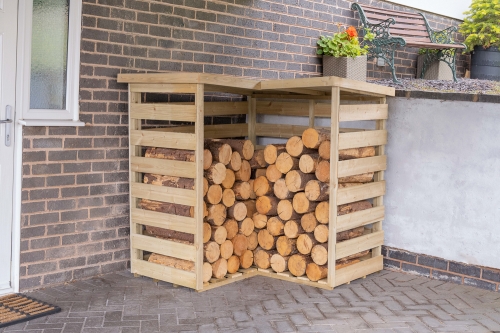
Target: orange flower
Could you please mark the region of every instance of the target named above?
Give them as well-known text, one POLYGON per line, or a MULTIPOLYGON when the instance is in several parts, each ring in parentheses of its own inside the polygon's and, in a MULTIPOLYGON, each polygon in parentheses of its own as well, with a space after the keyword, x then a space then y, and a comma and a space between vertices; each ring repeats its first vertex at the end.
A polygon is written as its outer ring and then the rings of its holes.
POLYGON ((350 26, 346 31, 350 38, 356 37, 358 36, 356 28, 352 26, 350 26))

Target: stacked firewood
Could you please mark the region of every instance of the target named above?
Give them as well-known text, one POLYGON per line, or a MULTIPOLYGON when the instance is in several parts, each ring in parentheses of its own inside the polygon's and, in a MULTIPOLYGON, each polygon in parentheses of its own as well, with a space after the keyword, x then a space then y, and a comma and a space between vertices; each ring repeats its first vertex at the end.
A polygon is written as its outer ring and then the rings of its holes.
MULTIPOLYGON (((296 276, 306 275, 312 282, 326 278, 328 261, 329 186, 330 178, 330 132, 307 129, 301 137, 295 136, 289 139, 286 144, 267 145, 264 150, 255 150, 250 140, 211 139, 205 141, 204 162, 204 215, 203 234, 204 250, 203 279, 205 283, 213 278, 219 279, 254 265, 262 269, 271 269, 279 273, 287 271, 296 276)), ((156 202, 143 199, 139 203, 140 208, 193 217, 193 207, 176 204, 156 202)), ((194 188, 194 179, 145 174, 144 183, 190 189, 194 188)), ((146 157, 194 161, 194 152, 160 148, 148 148, 145 153, 146 157)), ((147 226, 144 233, 154 236, 187 243, 194 243, 194 235, 147 226)), ((374 156, 376 150, 372 147, 343 150, 339 152, 339 160, 374 156)), ((371 181, 374 173, 339 178, 339 188, 354 186, 371 181)), ((337 214, 341 215, 370 208, 370 201, 360 201, 338 207, 337 214)), ((195 267, 178 259, 167 258, 162 261, 161 256, 156 254, 148 260, 174 267, 187 267, 192 271, 195 267)), ((337 233, 337 242, 361 236, 365 229, 362 227, 337 233)), ((358 262, 369 251, 365 251, 336 261, 337 268, 358 262)))

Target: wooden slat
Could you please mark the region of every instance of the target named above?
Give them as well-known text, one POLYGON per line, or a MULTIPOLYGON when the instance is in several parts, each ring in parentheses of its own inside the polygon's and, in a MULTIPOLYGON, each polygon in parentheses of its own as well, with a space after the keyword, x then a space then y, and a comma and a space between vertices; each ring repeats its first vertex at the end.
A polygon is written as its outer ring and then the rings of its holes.
POLYGON ((131 273, 134 273, 145 276, 155 279, 179 285, 190 288, 196 288, 196 276, 194 272, 185 271, 183 270, 148 262, 143 260, 131 259, 131 273))
POLYGON ((258 269, 258 275, 269 277, 281 280, 295 283, 314 287, 328 290, 332 290, 333 286, 328 285, 328 284, 310 281, 307 277, 296 277, 288 273, 276 273, 270 270, 266 270, 258 269))
POLYGON ((365 12, 372 12, 379 13, 384 15, 393 16, 402 16, 413 17, 422 18, 421 14, 406 12, 396 10, 392 10, 388 9, 375 7, 366 5, 361 6, 365 12))
POLYGON ((427 31, 413 30, 407 30, 399 29, 391 27, 390 32, 392 36, 407 36, 424 39, 428 40, 430 43, 430 40, 429 35, 427 31))
POLYGON ((254 147, 257 143, 256 138, 256 129, 257 103, 257 99, 250 96, 247 97, 248 105, 248 114, 247 118, 248 128, 248 139, 251 140, 254 145, 254 147))
POLYGON ((204 98, 205 92, 203 84, 198 84, 195 98, 196 112, 195 133, 196 137, 195 164, 196 167, 195 172, 196 176, 195 183, 195 192, 196 204, 194 207, 194 217, 196 222, 195 243, 196 248, 195 253, 196 287, 197 291, 203 289, 203 218, 204 214, 203 199, 203 173, 204 141, 204 113, 205 107, 204 98))
POLYGON ((195 150, 196 146, 196 137, 194 134, 184 133, 164 132, 143 130, 130 130, 130 144, 135 145, 157 147, 180 149, 191 150, 195 150))
POLYGON ((407 46, 414 47, 412 46, 419 47, 425 47, 433 49, 446 49, 451 48, 464 49, 465 47, 464 45, 458 44, 439 44, 428 42, 423 42, 416 40, 412 39, 408 39, 410 40, 407 40, 407 46))
POLYGON ((298 102, 272 101, 263 101, 259 100, 257 103, 257 114, 271 115, 294 116, 309 116, 309 105, 307 100, 302 103, 298 102))
POLYGON ((133 104, 130 106, 132 119, 166 120, 167 121, 181 121, 194 122, 196 119, 196 109, 194 105, 186 105, 164 104, 149 104, 144 103, 140 104, 133 104))
POLYGON ((344 177, 362 174, 365 173, 386 170, 387 164, 387 156, 378 156, 340 161, 338 163, 338 177, 344 177))
MULTIPOLYGON (((373 199, 373 207, 383 207, 384 203, 383 196, 380 196, 373 199)), ((387 120, 377 120, 376 123, 376 130, 386 130, 386 126, 387 120)), ((384 171, 379 171, 374 174, 374 182, 384 181, 384 171)), ((382 219, 373 224, 372 229, 374 231, 382 231, 382 225, 383 221, 382 219)), ((385 144, 380 146, 376 147, 376 155, 381 156, 385 154, 385 144)), ((372 250, 372 257, 375 257, 381 255, 382 246, 379 247, 372 250)), ((379 103, 384 104, 387 102, 386 97, 380 99, 379 103)))
POLYGON ((343 231, 351 229, 369 224, 383 220, 385 217, 385 206, 379 206, 352 213, 343 215, 337 217, 337 233, 343 231))
POLYGON ((236 115, 247 114, 248 110, 248 102, 204 102, 204 116, 209 116, 236 115))
POLYGON ((370 183, 357 186, 340 189, 337 192, 337 205, 340 205, 371 198, 377 197, 385 194, 385 190, 386 186, 385 181, 380 181, 378 182, 370 183))
POLYGON ((339 121, 351 121, 372 120, 387 119, 388 115, 388 104, 362 104, 360 105, 340 105, 340 112, 339 121))
POLYGON ((186 244, 172 241, 164 239, 156 238, 150 236, 138 235, 131 235, 131 247, 142 250, 160 254, 176 258, 195 262, 196 256, 196 249, 194 245, 186 244))
POLYGON ((192 178, 196 178, 196 164, 192 162, 169 160, 162 159, 133 156, 131 159, 131 170, 135 172, 150 173, 179 177, 192 178))
POLYGON ((164 202, 185 205, 190 206, 194 206, 196 202, 196 196, 194 190, 181 189, 169 187, 138 183, 131 183, 130 186, 131 195, 136 198, 140 198, 164 202))
POLYGON ((246 279, 255 276, 260 275, 256 268, 253 270, 233 278, 225 278, 213 283, 206 283, 203 285, 203 289, 196 291, 201 292, 206 291, 232 283, 246 279))
POLYGON ((380 255, 376 257, 368 259, 352 265, 336 270, 336 274, 335 287, 352 281, 370 274, 374 273, 383 269, 383 256, 380 255))
POLYGON ((256 123, 256 135, 259 136, 278 138, 289 138, 293 136, 302 136, 302 134, 309 126, 295 125, 278 124, 256 123))
POLYGON ((425 25, 423 18, 419 18, 415 17, 415 19, 409 18, 396 17, 383 15, 372 13, 366 13, 366 18, 372 23, 379 23, 379 21, 384 21, 391 17, 395 19, 396 22, 401 23, 411 24, 418 25, 425 25))
POLYGON ((364 131, 347 133, 343 133, 339 134, 339 149, 359 148, 360 147, 374 146, 383 145, 387 143, 387 130, 371 130, 369 131, 364 131))
POLYGON ((130 213, 132 222, 133 223, 174 230, 191 234, 195 234, 195 227, 196 221, 194 218, 158 212, 142 209, 136 208, 132 208, 130 213))
POLYGON ((144 84, 138 83, 136 84, 130 84, 129 86, 131 91, 133 92, 148 93, 146 92, 155 93, 195 93, 196 89, 196 84, 170 84, 166 83, 144 84))
POLYGON ((422 31, 427 32, 427 29, 425 25, 414 25, 401 23, 398 23, 391 25, 391 29, 393 28, 402 30, 415 31, 422 31))
POLYGON ((205 139, 216 138, 222 138, 243 137, 248 136, 248 124, 244 123, 240 124, 235 124, 213 125, 208 125, 204 126, 204 131, 205 139))
POLYGON ((343 241, 336 244, 336 249, 335 256, 336 260, 367 250, 383 245, 384 239, 384 231, 377 231, 377 232, 366 234, 362 236, 343 241))

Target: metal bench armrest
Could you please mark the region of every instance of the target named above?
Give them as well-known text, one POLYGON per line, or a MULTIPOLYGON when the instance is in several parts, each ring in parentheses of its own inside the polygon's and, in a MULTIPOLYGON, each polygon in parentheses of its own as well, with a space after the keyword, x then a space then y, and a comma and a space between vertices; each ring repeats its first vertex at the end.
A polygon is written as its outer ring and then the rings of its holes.
POLYGON ((451 26, 442 30, 436 30, 431 27, 430 26, 424 14, 423 13, 419 13, 422 17, 425 23, 430 38, 433 43, 440 44, 456 44, 453 39, 453 33, 457 31, 457 27, 451 26))

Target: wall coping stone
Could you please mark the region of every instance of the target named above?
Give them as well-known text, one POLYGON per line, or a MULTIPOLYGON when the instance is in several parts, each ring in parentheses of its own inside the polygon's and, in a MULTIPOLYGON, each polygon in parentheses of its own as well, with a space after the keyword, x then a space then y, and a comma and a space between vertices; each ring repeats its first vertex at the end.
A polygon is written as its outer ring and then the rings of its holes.
POLYGON ((395 97, 400 97, 420 99, 436 99, 450 101, 478 102, 487 103, 500 103, 500 95, 480 94, 456 93, 435 92, 411 90, 398 90, 396 87, 396 92, 395 97))

